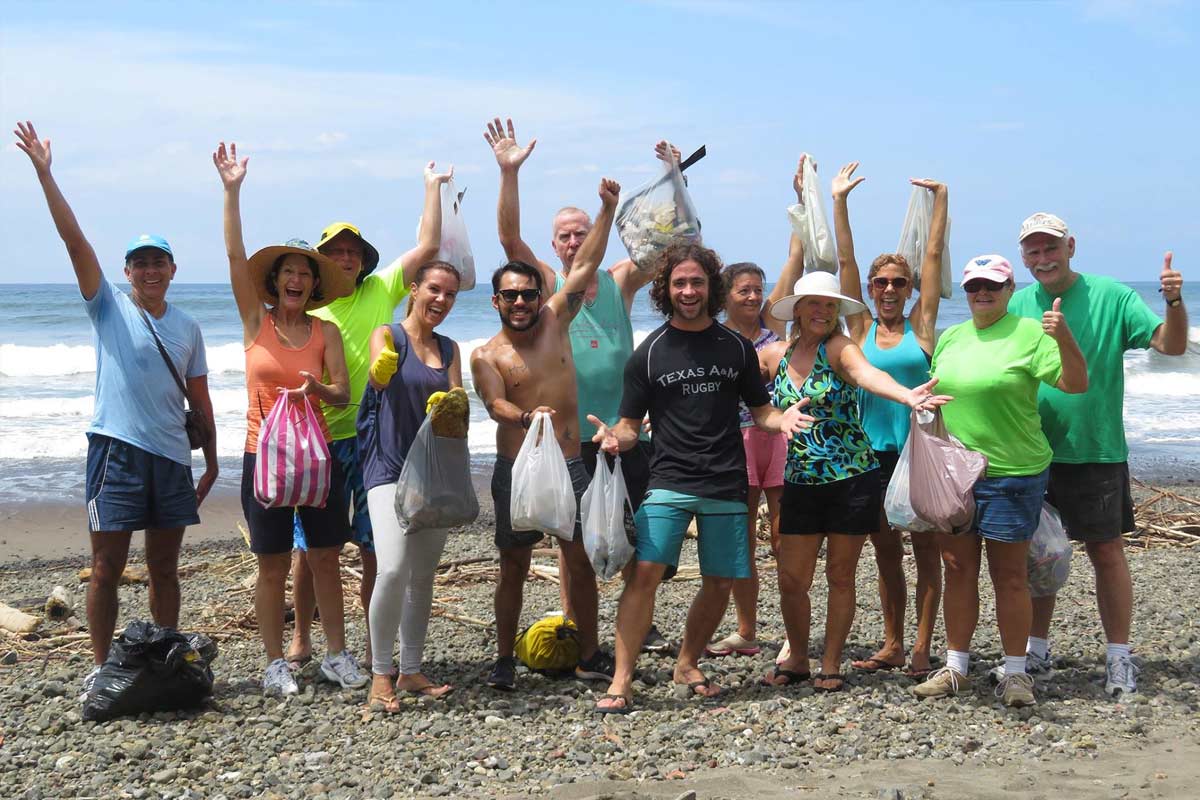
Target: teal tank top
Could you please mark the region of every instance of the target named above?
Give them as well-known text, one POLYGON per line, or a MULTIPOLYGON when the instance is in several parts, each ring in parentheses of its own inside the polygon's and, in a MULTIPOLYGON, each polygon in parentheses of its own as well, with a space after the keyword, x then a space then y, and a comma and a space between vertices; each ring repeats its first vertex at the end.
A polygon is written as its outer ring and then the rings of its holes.
MULTIPOLYGON (((572 322, 569 331, 577 379, 580 441, 590 441, 597 428, 585 418, 592 413, 610 426, 617 422, 625 366, 633 352, 632 328, 622 295, 611 274, 605 269, 597 272, 598 290, 593 303, 584 303, 572 322)), ((555 280, 555 292, 561 290, 565 279, 560 273, 555 280)))
POLYGON ((800 387, 796 387, 788 373, 787 366, 795 347, 794 343, 788 348, 776 370, 772 394, 774 404, 783 410, 804 398, 809 398, 809 405, 803 410, 816 420, 810 428, 799 431, 789 440, 784 478, 788 483, 812 485, 828 483, 856 476, 878 468, 879 464, 860 422, 857 389, 837 375, 829 363, 826 352, 826 345, 823 341, 818 348, 811 371, 800 387))
MULTIPOLYGON (((922 349, 907 319, 904 324, 904 333, 898 345, 888 349, 880 349, 876 342, 877 321, 873 321, 861 350, 870 364, 886 373, 903 386, 913 388, 929 381, 930 358, 922 349)), ((909 434, 911 414, 909 407, 859 389, 858 397, 863 427, 875 451, 900 452, 909 434)))

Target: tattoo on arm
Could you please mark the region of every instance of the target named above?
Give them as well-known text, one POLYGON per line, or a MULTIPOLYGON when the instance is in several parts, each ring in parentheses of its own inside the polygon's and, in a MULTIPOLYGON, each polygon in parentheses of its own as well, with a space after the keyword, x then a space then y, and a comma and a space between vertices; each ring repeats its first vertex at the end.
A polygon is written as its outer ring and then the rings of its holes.
POLYGON ((583 304, 585 293, 583 292, 573 292, 567 294, 566 298, 568 313, 573 314, 577 313, 583 304))

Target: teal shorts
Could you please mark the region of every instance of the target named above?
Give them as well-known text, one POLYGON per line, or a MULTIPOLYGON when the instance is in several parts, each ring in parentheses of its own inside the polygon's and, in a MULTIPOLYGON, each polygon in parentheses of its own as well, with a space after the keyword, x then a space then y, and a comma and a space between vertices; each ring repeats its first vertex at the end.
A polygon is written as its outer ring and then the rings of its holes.
POLYGON ((666 490, 656 489, 650 491, 634 516, 637 531, 636 560, 677 567, 685 533, 694 516, 697 522, 700 571, 703 576, 730 578, 750 578, 750 557, 747 532, 747 508, 744 502, 708 499, 666 490))

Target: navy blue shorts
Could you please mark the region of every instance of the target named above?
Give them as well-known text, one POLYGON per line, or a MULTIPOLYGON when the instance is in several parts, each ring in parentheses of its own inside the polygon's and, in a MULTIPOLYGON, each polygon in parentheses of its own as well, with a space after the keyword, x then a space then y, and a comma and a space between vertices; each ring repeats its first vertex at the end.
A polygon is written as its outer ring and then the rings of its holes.
POLYGON ((982 538, 1004 542, 1024 542, 1032 538, 1039 524, 1041 511, 1049 477, 1049 468, 1036 475, 982 478, 973 486, 976 505, 974 528, 982 538))
POLYGON ((244 453, 241 488, 241 504, 250 531, 251 551, 257 554, 275 554, 292 552, 293 546, 293 516, 298 515, 303 522, 307 544, 309 548, 340 547, 350 540, 351 534, 344 492, 344 483, 338 459, 331 459, 330 489, 325 506, 321 508, 306 506, 296 507, 264 508, 255 496, 253 483, 256 460, 255 453, 244 453))
POLYGON ((197 500, 190 467, 149 452, 129 443, 97 433, 87 433, 88 449, 86 463, 86 493, 89 528, 91 532, 178 528, 200 523, 197 500))

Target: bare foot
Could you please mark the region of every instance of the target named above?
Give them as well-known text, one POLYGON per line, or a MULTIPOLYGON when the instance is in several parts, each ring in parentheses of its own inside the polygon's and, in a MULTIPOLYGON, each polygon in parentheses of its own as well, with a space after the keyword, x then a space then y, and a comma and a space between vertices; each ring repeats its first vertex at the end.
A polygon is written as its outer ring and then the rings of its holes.
POLYGON ((408 675, 402 675, 396 682, 396 691, 403 691, 412 694, 431 697, 435 699, 440 698, 453 691, 453 687, 448 684, 438 686, 422 673, 417 673, 408 675))

